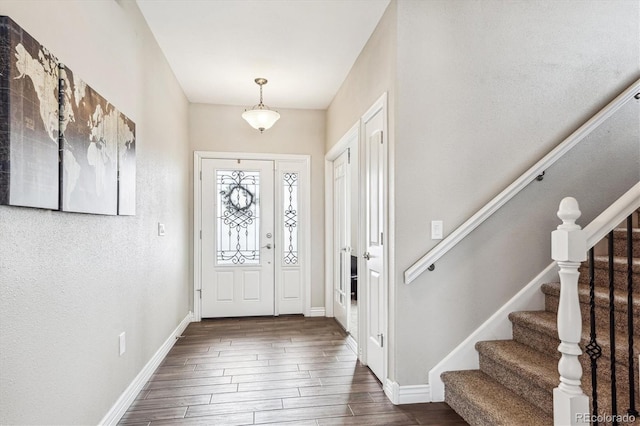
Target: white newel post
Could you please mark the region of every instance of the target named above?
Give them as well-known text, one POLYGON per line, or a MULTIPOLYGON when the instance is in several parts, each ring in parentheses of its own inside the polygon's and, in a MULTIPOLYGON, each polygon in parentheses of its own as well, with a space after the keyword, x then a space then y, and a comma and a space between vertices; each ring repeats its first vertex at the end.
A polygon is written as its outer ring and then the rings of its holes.
POLYGON ((557 318, 558 334, 561 342, 558 349, 561 354, 561 358, 558 364, 558 371, 560 375, 560 385, 553 390, 554 426, 569 426, 589 424, 589 399, 583 392, 581 387, 582 367, 577 357, 582 353, 579 346, 582 330, 582 323, 578 292, 578 269, 582 261, 586 260, 587 246, 584 231, 575 222, 581 215, 577 201, 571 197, 562 199, 557 215, 563 222, 552 234, 552 258, 558 263, 561 287, 557 318))

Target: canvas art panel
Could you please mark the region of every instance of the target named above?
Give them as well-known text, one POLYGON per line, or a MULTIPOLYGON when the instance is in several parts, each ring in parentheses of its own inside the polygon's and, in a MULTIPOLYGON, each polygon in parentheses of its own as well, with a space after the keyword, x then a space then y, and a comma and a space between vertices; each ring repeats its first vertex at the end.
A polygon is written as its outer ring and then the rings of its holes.
POLYGON ((61 110, 60 121, 61 175, 61 211, 113 215, 117 215, 118 189, 117 175, 118 171, 118 125, 120 118, 120 112, 90 86, 77 76, 67 67, 60 65, 60 92, 61 110))
POLYGON ((59 112, 58 71, 58 61, 48 50, 8 17, 2 16, 0 20, 0 204, 51 209, 58 209, 59 193, 58 118, 59 112))
POLYGON ((120 113, 118 125, 118 215, 135 215, 136 209, 136 146, 135 123, 124 114, 120 113))

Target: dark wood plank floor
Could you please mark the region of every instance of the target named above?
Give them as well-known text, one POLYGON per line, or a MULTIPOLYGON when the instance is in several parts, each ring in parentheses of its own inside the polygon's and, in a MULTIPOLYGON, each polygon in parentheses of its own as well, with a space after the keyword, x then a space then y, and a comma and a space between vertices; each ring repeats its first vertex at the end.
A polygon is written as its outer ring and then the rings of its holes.
POLYGON ((300 316, 283 316, 234 319, 208 320, 190 325, 121 420, 121 425, 236 425, 269 424, 304 426, 339 425, 467 425, 446 403, 415 404, 395 406, 388 401, 380 384, 368 368, 361 365, 346 342, 346 335, 335 321, 329 318, 307 318, 300 316))

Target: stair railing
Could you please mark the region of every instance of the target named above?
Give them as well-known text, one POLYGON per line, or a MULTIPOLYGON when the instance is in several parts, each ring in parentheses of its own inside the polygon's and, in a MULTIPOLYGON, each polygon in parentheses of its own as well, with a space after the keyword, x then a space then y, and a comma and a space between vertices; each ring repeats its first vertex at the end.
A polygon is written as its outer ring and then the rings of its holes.
POLYGON ((560 384, 553 392, 554 422, 555 426, 594 424, 604 421, 617 425, 622 421, 639 417, 635 404, 635 375, 633 340, 633 249, 632 223, 631 214, 640 208, 640 181, 583 230, 575 222, 581 215, 577 201, 571 197, 563 198, 557 215, 563 222, 552 234, 552 258, 558 263, 561 288, 557 318, 560 343, 558 349, 561 355, 558 365, 560 384), (629 380, 629 403, 626 412, 620 413, 617 406, 614 299, 613 229, 626 219, 627 227, 627 308, 629 380), (597 361, 603 352, 597 340, 595 314, 594 245, 607 234, 609 235, 608 247, 609 261, 609 310, 611 374, 611 412, 603 417, 598 410, 597 361), (591 411, 589 407, 589 397, 583 393, 581 382, 582 369, 578 356, 582 354, 579 344, 582 336, 582 321, 578 289, 579 269, 582 261, 587 260, 587 251, 589 252, 590 314, 590 338, 585 350, 591 361, 591 378, 592 382, 591 411))
POLYGON ((492 215, 528 185, 536 179, 541 180, 546 170, 550 167, 628 102, 633 99, 640 99, 640 78, 597 113, 523 174, 445 238, 404 272, 405 284, 409 284, 426 270, 432 271, 435 267, 435 262, 443 256, 492 215))

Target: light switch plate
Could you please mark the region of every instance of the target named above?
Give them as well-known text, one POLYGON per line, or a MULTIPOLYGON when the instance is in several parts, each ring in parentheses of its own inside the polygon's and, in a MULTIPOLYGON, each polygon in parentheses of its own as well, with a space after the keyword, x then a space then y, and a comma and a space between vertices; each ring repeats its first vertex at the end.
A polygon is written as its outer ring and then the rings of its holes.
POLYGON ((125 332, 122 332, 119 336, 119 355, 121 356, 125 353, 126 349, 126 336, 125 332))
POLYGON ((431 221, 431 239, 434 240, 438 240, 443 239, 443 221, 439 220, 434 220, 436 221, 431 221))

